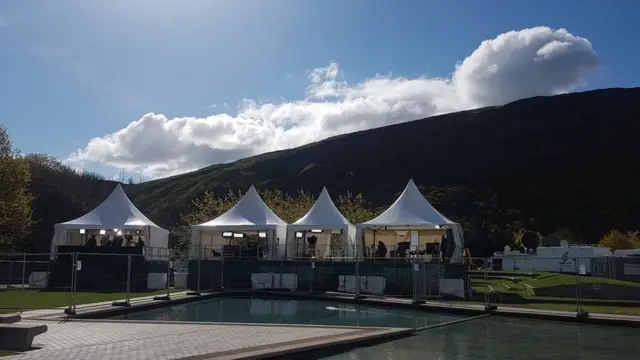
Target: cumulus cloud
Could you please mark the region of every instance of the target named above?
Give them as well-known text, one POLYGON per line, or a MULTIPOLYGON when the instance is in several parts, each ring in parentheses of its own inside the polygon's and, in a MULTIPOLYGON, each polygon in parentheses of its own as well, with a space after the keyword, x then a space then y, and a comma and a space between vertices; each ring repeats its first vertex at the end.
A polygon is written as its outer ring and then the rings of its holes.
POLYGON ((148 113, 119 131, 92 139, 85 148, 70 155, 68 161, 73 163, 98 162, 144 174, 145 178, 155 178, 189 171, 215 163, 227 162, 264 152, 299 146, 338 134, 373 128, 455 111, 491 105, 499 105, 522 98, 541 95, 552 95, 569 92, 582 85, 588 75, 598 68, 598 60, 592 45, 587 39, 576 36, 563 29, 553 30, 546 26, 502 33, 494 39, 483 41, 473 53, 457 65, 451 76, 444 78, 377 76, 353 85, 344 79, 336 62, 311 71, 305 97, 301 100, 262 104, 246 99, 242 100, 235 117, 222 112, 205 118, 184 117, 168 118, 162 114, 148 113))

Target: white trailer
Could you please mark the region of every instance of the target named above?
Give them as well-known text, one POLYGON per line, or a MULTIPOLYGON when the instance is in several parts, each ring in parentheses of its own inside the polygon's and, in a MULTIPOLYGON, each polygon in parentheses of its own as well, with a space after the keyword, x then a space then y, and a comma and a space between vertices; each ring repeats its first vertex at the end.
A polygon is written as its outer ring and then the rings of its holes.
POLYGON ((640 257, 640 249, 627 249, 625 250, 616 250, 613 252, 613 256, 616 257, 640 257))
POLYGON ((568 246, 564 247, 538 247, 535 253, 507 252, 496 252, 492 258, 492 267, 494 270, 513 271, 539 271, 569 273, 583 272, 585 274, 591 274, 591 259, 598 257, 611 256, 611 250, 605 247, 587 246, 568 246))

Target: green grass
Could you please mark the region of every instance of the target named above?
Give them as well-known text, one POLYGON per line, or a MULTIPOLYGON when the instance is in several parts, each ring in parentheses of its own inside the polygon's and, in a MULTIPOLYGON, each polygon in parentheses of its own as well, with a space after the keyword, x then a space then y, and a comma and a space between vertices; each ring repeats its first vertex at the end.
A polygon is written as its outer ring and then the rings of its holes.
MULTIPOLYGON (((0 312, 6 313, 19 311, 22 307, 26 310, 33 309, 44 309, 69 306, 72 298, 70 292, 65 292, 43 291, 28 289, 4 289, 0 291, 0 312)), ((107 293, 85 292, 77 292, 75 295, 75 301, 76 305, 125 299, 127 293, 107 293)), ((161 291, 138 293, 131 293, 130 298, 150 296, 166 294, 166 290, 159 290, 161 291)))
MULTIPOLYGON (((622 315, 640 315, 640 307, 635 306, 625 307, 600 305, 583 305, 583 309, 588 312, 595 313, 624 314, 622 315)), ((577 306, 572 304, 564 304, 542 303, 536 303, 534 304, 496 304, 498 308, 503 307, 526 308, 546 310, 567 311, 571 312, 576 311, 577 306)))
POLYGON ((14 355, 17 353, 15 351, 5 350, 0 350, 0 357, 14 355))
MULTIPOLYGON (((540 273, 540 276, 534 279, 527 278, 521 280, 535 288, 540 287, 547 287, 563 285, 576 285, 576 276, 568 274, 548 273, 540 273)), ((608 284, 632 287, 640 287, 640 283, 637 283, 606 278, 602 278, 586 276, 580 276, 579 280, 581 284, 608 284)))
MULTIPOLYGON (((472 288, 479 294, 484 294, 487 290, 496 296, 494 302, 499 307, 507 307, 565 311, 576 311, 576 297, 550 297, 536 296, 535 289, 556 286, 576 286, 576 275, 541 272, 536 278, 527 273, 518 279, 513 272, 504 273, 491 271, 492 277, 487 279, 479 279, 475 276, 472 280, 472 288), (550 303, 506 303, 507 299, 501 296, 516 295, 522 298, 540 301, 548 300, 553 301, 566 301, 566 304, 550 303)), ((598 305, 583 305, 584 310, 589 312, 634 315, 640 315, 640 309, 635 301, 623 300, 585 299, 590 302, 597 302, 598 305), (630 306, 617 306, 609 305, 614 302, 619 304, 628 302, 630 306)), ((640 284, 612 279, 581 276, 579 280, 581 285, 600 284, 610 284, 631 287, 640 287, 640 284)))
MULTIPOLYGON (((535 296, 535 288, 541 288, 559 286, 576 286, 576 275, 545 272, 539 272, 537 277, 532 277, 530 273, 522 274, 522 277, 518 277, 512 272, 507 272, 491 271, 492 278, 484 279, 478 278, 478 273, 472 280, 472 288, 479 293, 484 293, 486 289, 485 284, 491 287, 494 293, 517 294, 525 298, 533 297, 540 298, 535 296)), ((640 283, 629 282, 612 279, 584 276, 580 276, 579 281, 581 285, 603 284, 607 284, 630 287, 640 287, 640 283)))

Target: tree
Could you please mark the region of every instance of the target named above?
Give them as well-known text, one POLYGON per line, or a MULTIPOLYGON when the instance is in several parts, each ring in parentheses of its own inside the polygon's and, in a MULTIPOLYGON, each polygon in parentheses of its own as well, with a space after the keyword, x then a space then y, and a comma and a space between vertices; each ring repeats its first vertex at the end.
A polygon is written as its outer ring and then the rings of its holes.
MULTIPOLYGON (((230 192, 225 197, 216 197, 211 191, 206 191, 202 197, 192 203, 190 212, 181 216, 180 224, 172 230, 178 240, 171 246, 185 248, 191 237, 191 226, 211 220, 221 215, 232 207, 242 198, 243 194, 230 192)), ((294 195, 290 195, 278 190, 270 189, 259 191, 260 195, 270 209, 288 224, 294 222, 305 215, 316 201, 316 197, 309 192, 300 190, 294 195)), ((338 197, 337 206, 346 218, 355 224, 369 220, 376 215, 371 209, 370 203, 364 199, 361 194, 355 195, 348 193, 338 197)))
POLYGON ((29 233, 30 228, 32 224, 31 213, 31 205, 33 198, 29 191, 31 176, 29 164, 25 158, 14 148, 8 130, 4 125, 0 125, 0 246, 12 250, 17 250, 22 246, 25 238, 29 233))
POLYGON ((133 178, 130 175, 127 179, 127 184, 130 185, 134 184, 135 183, 133 178))
POLYGON ((541 243, 542 238, 540 234, 536 232, 523 229, 520 229, 518 232, 514 233, 514 244, 522 247, 526 249, 536 249, 541 243))
POLYGON ((448 187, 432 187, 428 189, 425 197, 435 208, 450 219, 459 223, 464 227, 465 247, 469 247, 473 256, 490 256, 496 251, 502 251, 505 245, 514 245, 514 233, 525 223, 523 214, 518 210, 501 206, 496 194, 490 189, 479 190, 468 186, 452 186, 448 187))
POLYGON ((640 243, 637 231, 625 234, 617 230, 611 230, 599 240, 598 245, 608 247, 613 250, 632 249, 640 247, 640 243))
POLYGON ((357 224, 365 222, 372 219, 378 214, 372 210, 371 203, 365 199, 361 193, 355 195, 348 191, 347 193, 338 197, 336 205, 342 214, 353 224, 357 224))

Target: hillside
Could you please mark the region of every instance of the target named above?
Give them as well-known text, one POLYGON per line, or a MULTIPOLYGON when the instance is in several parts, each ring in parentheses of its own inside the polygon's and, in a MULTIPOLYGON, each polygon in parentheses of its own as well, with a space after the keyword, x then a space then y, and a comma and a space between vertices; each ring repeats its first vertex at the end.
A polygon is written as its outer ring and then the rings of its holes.
POLYGON ((449 114, 386 127, 339 136, 298 148, 255 156, 232 163, 215 165, 190 173, 133 186, 129 191, 137 203, 164 224, 171 223, 190 201, 208 188, 220 193, 235 188, 244 189, 251 185, 294 191, 301 188, 318 191, 324 184, 335 194, 347 191, 361 192, 376 205, 388 204, 411 176, 421 186, 439 186, 465 184, 481 188, 492 187, 505 204, 546 220, 548 228, 564 224, 586 227, 635 225, 634 215, 638 215, 635 186, 640 178, 636 140, 640 131, 640 88, 626 89, 609 89, 549 97, 539 97, 521 100, 502 106, 449 114), (606 217, 608 224, 592 224, 601 222, 602 215, 606 217))
MULTIPOLYGON (((518 210, 523 218, 533 218, 539 231, 548 233, 564 225, 595 241, 610 228, 638 228, 640 195, 635 189, 640 180, 639 149, 637 138, 640 133, 640 88, 608 89, 548 97, 539 97, 521 100, 506 105, 444 115, 386 127, 339 136, 298 148, 255 156, 232 163, 213 165, 194 172, 125 187, 134 202, 154 220, 167 227, 172 227, 193 201, 208 188, 221 195, 231 189, 246 189, 251 183, 260 188, 277 188, 291 192, 301 188, 317 192, 326 185, 332 194, 360 192, 375 205, 388 205, 411 177, 422 187, 447 187, 464 186, 482 194, 490 194, 501 208, 518 210)), ((481 199, 462 198, 456 206, 466 212, 481 199)), ((94 195, 85 201, 86 206, 95 201, 94 195)))

